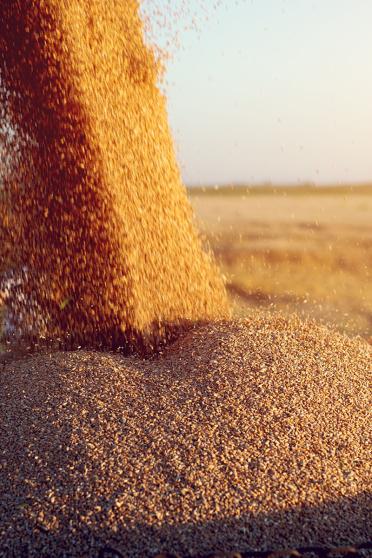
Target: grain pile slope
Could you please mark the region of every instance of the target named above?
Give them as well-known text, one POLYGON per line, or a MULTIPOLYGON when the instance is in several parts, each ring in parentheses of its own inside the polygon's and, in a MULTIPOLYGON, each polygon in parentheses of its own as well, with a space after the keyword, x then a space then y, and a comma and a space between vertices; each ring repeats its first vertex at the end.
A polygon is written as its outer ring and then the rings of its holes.
POLYGON ((370 359, 370 347, 362 341, 348 339, 311 324, 275 317, 248 321, 220 323, 196 328, 160 356, 146 361, 90 352, 61 353, 39 356, 7 365, 0 375, 0 435, 3 442, 0 452, 0 546, 16 552, 22 544, 30 543, 30 556, 54 555, 95 556, 104 544, 109 544, 127 556, 146 556, 164 548, 188 554, 220 548, 267 547, 319 542, 350 542, 367 537, 369 468, 368 463, 368 425, 370 401, 367 376, 370 359))
POLYGON ((21 283, 15 296, 7 302, 15 317, 21 317, 23 329, 39 327, 39 332, 52 336, 75 334, 87 341, 92 337, 120 344, 125 333, 146 333, 161 324, 210 319, 228 313, 223 282, 209 254, 203 251, 194 225, 192 212, 179 174, 168 124, 164 98, 157 87, 158 67, 152 51, 145 46, 137 1, 115 2, 108 8, 107 0, 23 0, 0 3, 0 123, 11 122, 15 136, 8 131, 2 145, 7 163, 3 169, 6 198, 2 202, 0 231, 6 226, 21 283))

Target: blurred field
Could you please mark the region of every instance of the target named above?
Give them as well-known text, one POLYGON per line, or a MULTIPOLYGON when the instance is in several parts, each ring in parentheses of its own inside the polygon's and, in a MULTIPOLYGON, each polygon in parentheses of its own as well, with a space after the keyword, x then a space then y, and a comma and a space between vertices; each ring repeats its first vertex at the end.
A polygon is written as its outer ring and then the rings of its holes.
POLYGON ((353 188, 344 187, 320 188, 313 187, 285 188, 262 187, 258 188, 225 188, 217 190, 210 188, 189 188, 190 196, 200 226, 211 246, 227 278, 229 291, 236 315, 247 315, 253 308, 267 310, 279 310, 287 314, 295 312, 301 316, 314 318, 350 335, 359 335, 372 340, 372 187, 362 186, 353 188))

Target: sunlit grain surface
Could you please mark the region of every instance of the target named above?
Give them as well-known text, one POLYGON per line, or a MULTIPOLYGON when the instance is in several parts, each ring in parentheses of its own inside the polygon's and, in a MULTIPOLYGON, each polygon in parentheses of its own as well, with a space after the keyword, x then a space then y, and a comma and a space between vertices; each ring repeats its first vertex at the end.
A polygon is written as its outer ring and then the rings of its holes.
POLYGON ((30 558, 53 556, 96 557, 106 544, 128 558, 151 558, 163 551, 194 557, 222 550, 288 548, 294 545, 348 543, 368 539, 370 467, 369 458, 370 392, 366 376, 372 353, 365 342, 348 338, 297 319, 255 318, 245 321, 212 323, 192 330, 156 358, 146 360, 99 352, 56 352, 9 363, 0 374, 0 438, 4 441, 0 450, 0 544, 12 556, 21 556, 22 545, 28 544, 30 558))

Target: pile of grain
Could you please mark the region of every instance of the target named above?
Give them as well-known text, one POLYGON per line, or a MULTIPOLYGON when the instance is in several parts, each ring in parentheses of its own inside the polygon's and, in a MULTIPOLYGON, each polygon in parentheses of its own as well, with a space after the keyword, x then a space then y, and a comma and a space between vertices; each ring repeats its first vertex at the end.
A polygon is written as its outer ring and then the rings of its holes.
POLYGON ((72 336, 79 342, 119 346, 134 343, 152 333, 157 337, 165 335, 164 328, 188 321, 204 320, 228 315, 227 302, 223 282, 210 254, 204 251, 193 222, 192 212, 179 174, 168 124, 164 99, 157 86, 158 68, 153 52, 145 46, 137 0, 111 3, 109 10, 106 0, 23 0, 0 3, 0 128, 3 165, 0 178, 5 184, 0 203, 0 253, 6 246, 6 258, 11 254, 14 287, 7 302, 10 315, 20 322, 21 330, 51 337, 72 336))
POLYGON ((147 556, 166 549, 191 554, 219 549, 283 547, 295 544, 357 541, 368 536, 368 490, 370 475, 368 446, 370 395, 368 388, 369 346, 362 341, 350 339, 311 324, 274 317, 196 327, 162 354, 148 360, 91 352, 59 353, 40 355, 6 365, 0 376, 0 545, 5 556, 19 553, 29 545, 30 556, 98 556, 98 550, 107 544, 128 556, 147 556))

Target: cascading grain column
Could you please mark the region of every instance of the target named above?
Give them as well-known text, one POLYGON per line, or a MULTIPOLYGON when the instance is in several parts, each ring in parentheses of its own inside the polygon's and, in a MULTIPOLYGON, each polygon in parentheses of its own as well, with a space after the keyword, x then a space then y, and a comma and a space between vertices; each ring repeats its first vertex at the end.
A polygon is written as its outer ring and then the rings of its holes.
MULTIPOLYGON (((89 337, 105 324, 119 321, 109 303, 112 298, 113 282, 119 272, 117 255, 118 251, 113 201, 108 189, 104 188, 102 166, 89 130, 89 115, 85 113, 83 100, 75 82, 76 77, 66 44, 61 11, 53 7, 52 3, 23 1, 2 4, 0 10, 0 44, 2 85, 11 122, 21 139, 17 144, 17 161, 5 182, 5 196, 12 225, 10 232, 18 268, 28 272, 22 279, 22 297, 19 292, 9 302, 12 314, 19 314, 27 323, 27 332, 31 323, 40 322, 39 313, 43 317, 44 329, 41 333, 53 336, 64 334, 69 331, 89 337)), ((127 304, 122 310, 124 319, 130 322, 130 308, 127 304)), ((120 271, 123 277, 126 271, 123 266, 120 271)))
POLYGON ((31 296, 45 317, 46 328, 54 335, 74 332, 84 337, 112 335, 112 331, 146 333, 156 326, 225 316, 228 310, 223 282, 211 256, 202 250, 185 190, 181 182, 168 123, 164 99, 157 86, 158 72, 154 56, 144 43, 137 2, 131 1, 79 0, 15 1, 0 7, 0 58, 1 78, 7 91, 12 93, 9 103, 12 120, 25 138, 21 150, 20 162, 8 185, 9 212, 16 208, 19 218, 13 234, 20 263, 28 269, 23 288, 27 291, 26 302, 12 301, 14 305, 27 304, 31 296), (22 177, 22 184, 15 187, 17 176, 22 177))

